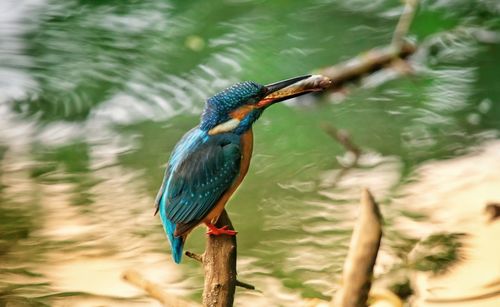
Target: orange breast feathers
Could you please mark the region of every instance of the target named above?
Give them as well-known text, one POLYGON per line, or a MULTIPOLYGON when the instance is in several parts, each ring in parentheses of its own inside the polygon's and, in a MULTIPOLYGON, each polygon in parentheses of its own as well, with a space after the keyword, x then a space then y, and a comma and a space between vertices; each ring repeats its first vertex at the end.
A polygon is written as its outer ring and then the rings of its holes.
POLYGON ((217 203, 214 208, 207 216, 204 221, 214 224, 216 223, 218 218, 222 212, 227 202, 243 180, 246 175, 248 171, 252 155, 253 147, 253 135, 252 128, 245 133, 241 137, 241 149, 242 155, 240 165, 240 172, 238 176, 233 184, 222 196, 217 203))

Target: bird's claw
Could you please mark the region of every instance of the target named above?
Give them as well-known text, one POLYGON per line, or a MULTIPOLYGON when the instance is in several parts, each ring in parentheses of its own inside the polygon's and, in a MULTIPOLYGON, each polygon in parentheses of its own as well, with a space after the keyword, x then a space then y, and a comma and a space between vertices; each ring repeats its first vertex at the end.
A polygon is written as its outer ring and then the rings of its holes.
POLYGON ((224 235, 235 236, 237 233, 237 231, 229 229, 229 226, 227 225, 220 228, 218 228, 214 225, 207 225, 209 229, 208 230, 205 234, 212 235, 218 236, 219 235, 224 235))

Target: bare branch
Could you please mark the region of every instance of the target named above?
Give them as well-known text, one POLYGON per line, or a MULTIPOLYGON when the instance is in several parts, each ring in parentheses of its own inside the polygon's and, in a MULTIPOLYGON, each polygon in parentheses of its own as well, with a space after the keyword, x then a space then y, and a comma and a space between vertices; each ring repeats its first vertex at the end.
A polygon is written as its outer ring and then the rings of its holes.
POLYGON ((195 253, 189 252, 191 251, 187 251, 186 250, 185 255, 188 257, 192 259, 201 263, 203 263, 203 255, 199 255, 195 253))
POLYGON ((322 126, 323 130, 336 141, 343 146, 346 150, 354 155, 354 160, 348 165, 343 165, 340 171, 336 175, 333 181, 332 185, 336 185, 345 175, 349 170, 357 165, 362 152, 360 148, 351 140, 350 135, 346 131, 337 129, 333 126, 329 124, 324 123, 320 126, 322 126))
POLYGON ((408 32, 416 12, 417 7, 419 0, 406 0, 404 8, 394 32, 391 44, 395 50, 400 50, 404 43, 404 38, 408 32))
POLYGON ((333 126, 329 124, 322 124, 322 126, 323 130, 335 140, 339 143, 348 151, 354 154, 355 158, 355 160, 352 165, 356 164, 361 154, 361 150, 351 139, 349 134, 344 130, 339 130, 337 129, 333 126))
POLYGON ((334 306, 349 307, 361 307, 367 305, 367 300, 370 289, 374 266, 378 252, 382 235, 382 218, 377 204, 374 200, 368 189, 364 189, 362 195, 360 213, 352 235, 348 254, 344 264, 344 268, 341 288, 334 298, 333 302, 334 306))
POLYGON ((252 285, 244 282, 242 282, 238 280, 236 280, 236 286, 251 290, 256 290, 255 286, 252 285))
POLYGON ((400 47, 395 51, 394 46, 388 46, 380 48, 376 48, 368 51, 358 56, 344 62, 318 70, 317 73, 326 76, 332 80, 332 86, 328 88, 329 91, 338 92, 343 90, 347 84, 353 83, 359 80, 364 76, 379 70, 393 63, 397 59, 405 59, 416 51, 416 46, 408 42, 404 41, 400 47))
POLYGON ((128 270, 123 275, 123 279, 140 288, 147 292, 151 297, 156 299, 161 302, 165 306, 176 307, 201 306, 193 302, 182 299, 177 297, 162 290, 160 286, 152 282, 147 280, 138 272, 133 270, 128 270))

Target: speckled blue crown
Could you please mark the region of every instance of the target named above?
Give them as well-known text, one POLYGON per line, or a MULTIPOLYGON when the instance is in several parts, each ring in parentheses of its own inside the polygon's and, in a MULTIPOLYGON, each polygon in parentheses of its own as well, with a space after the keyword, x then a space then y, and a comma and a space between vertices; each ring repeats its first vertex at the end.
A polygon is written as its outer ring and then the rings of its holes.
POLYGON ((206 107, 203 113, 200 125, 200 129, 204 130, 208 130, 212 128, 216 125, 229 119, 229 112, 246 103, 256 102, 261 98, 259 94, 264 92, 264 86, 250 81, 246 81, 234 85, 209 98, 207 101, 206 107))

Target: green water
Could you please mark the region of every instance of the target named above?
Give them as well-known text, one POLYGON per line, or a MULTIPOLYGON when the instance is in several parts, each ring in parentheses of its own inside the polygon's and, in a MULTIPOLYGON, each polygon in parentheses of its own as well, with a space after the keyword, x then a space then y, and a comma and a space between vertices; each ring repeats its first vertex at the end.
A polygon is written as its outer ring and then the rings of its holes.
MULTIPOLYGON (((160 260, 148 264, 153 268, 171 260, 167 243, 153 204, 170 151, 182 135, 197 123, 205 99, 231 84, 245 79, 267 83, 302 74, 345 60, 374 47, 388 44, 401 9, 399 1, 108 1, 3 1, 0 5, 0 306, 8 301, 31 306, 104 296, 110 305, 124 304, 120 296, 133 296, 129 302, 144 299, 124 289, 107 292, 69 282, 80 279, 72 270, 75 260, 123 264, 119 269, 142 265, 150 256, 160 260)), ((407 212, 390 205, 415 168, 429 160, 450 158, 467 152, 486 140, 498 138, 500 126, 500 89, 497 76, 500 65, 500 9, 496 1, 424 1, 408 35, 422 46, 411 60, 416 74, 369 86, 387 74, 379 74, 364 86, 352 86, 342 99, 328 95, 309 97, 269 109, 254 127, 255 143, 254 156, 248 176, 228 207, 238 233, 240 277, 265 291, 254 295, 273 305, 290 305, 296 297, 329 297, 336 284, 346 252, 361 186, 369 186, 380 201, 387 224, 383 251, 397 260, 415 240, 392 226, 392 219, 401 215, 416 220, 423 218, 418 212, 407 212), (335 175, 349 155, 320 128, 324 122, 347 131, 364 152, 359 166, 335 183, 335 175)), ((202 273, 197 264, 186 259, 167 283, 170 267, 157 278, 166 289, 197 299, 202 287, 202 273)), ((203 252, 204 232, 198 228, 188 240, 186 249, 203 252)))

